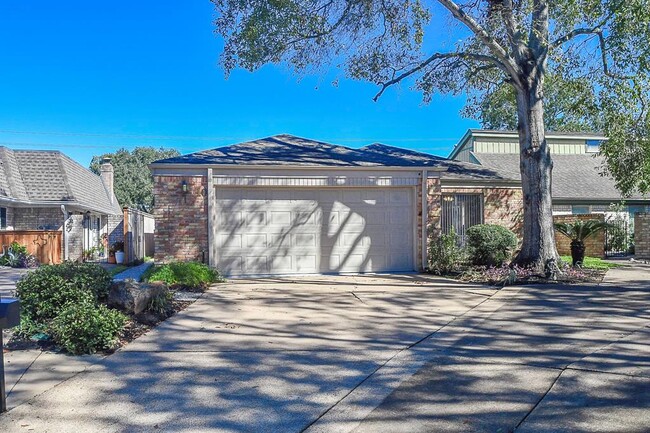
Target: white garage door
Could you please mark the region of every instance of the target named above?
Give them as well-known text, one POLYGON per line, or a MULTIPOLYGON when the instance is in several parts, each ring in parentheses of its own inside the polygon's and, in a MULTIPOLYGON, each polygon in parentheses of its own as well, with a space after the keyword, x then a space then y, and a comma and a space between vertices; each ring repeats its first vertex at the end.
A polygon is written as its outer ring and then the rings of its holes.
POLYGON ((227 275, 236 275, 408 271, 414 270, 413 244, 414 216, 413 190, 409 188, 252 188, 216 187, 217 215, 215 239, 217 268, 227 275))

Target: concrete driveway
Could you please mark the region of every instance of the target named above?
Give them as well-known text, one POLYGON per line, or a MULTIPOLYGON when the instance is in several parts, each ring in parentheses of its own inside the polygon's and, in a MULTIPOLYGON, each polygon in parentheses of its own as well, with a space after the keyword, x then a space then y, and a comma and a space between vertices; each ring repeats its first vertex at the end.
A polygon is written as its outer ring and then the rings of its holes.
POLYGON ((0 297, 8 297, 13 296, 15 289, 16 282, 26 273, 30 270, 25 269, 13 268, 4 266, 0 266, 0 297))
POLYGON ((247 280, 214 286, 201 300, 129 346, 0 417, 0 431, 151 432, 163 431, 186 432, 375 432, 564 431, 648 431, 650 402, 649 291, 646 287, 542 287, 494 289, 414 275, 247 280))

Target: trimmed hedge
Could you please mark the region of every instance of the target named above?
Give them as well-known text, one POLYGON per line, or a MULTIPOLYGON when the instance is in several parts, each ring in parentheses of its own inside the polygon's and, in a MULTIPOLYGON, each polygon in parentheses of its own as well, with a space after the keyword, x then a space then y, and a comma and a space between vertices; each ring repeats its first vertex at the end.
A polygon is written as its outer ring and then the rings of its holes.
POLYGON ((224 281, 223 277, 215 270, 202 263, 194 262, 174 262, 168 264, 150 267, 142 278, 146 282, 163 282, 176 289, 199 290, 205 290, 212 283, 224 281))
POLYGON ((467 248, 470 260, 474 265, 500 266, 511 258, 512 253, 515 249, 517 245, 517 237, 513 232, 502 226, 490 224, 481 224, 470 227, 467 231, 467 248))

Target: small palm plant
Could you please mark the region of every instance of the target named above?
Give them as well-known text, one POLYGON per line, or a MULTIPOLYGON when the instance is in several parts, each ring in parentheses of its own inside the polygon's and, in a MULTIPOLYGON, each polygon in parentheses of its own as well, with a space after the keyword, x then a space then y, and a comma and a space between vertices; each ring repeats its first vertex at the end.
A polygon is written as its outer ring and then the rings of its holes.
POLYGON ((571 241, 570 248, 571 248, 572 264, 574 266, 583 264, 585 253, 585 248, 584 241, 590 237, 605 229, 610 225, 605 222, 593 219, 592 220, 582 221, 576 221, 572 223, 555 223, 555 230, 572 240, 571 241))

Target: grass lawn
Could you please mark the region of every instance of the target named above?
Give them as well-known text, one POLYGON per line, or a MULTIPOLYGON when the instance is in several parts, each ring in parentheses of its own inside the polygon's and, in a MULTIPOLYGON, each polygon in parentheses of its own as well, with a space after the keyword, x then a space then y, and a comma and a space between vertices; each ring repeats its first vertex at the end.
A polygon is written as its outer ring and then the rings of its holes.
POLYGON ((128 266, 119 264, 120 265, 117 265, 108 270, 108 271, 112 277, 128 269, 128 266))
MULTIPOLYGON (((583 268, 588 269, 606 270, 619 267, 622 265, 606 262, 600 258, 593 257, 589 257, 585 256, 583 264, 583 268)), ((573 262, 571 256, 561 256, 562 260, 570 264, 573 262)))

